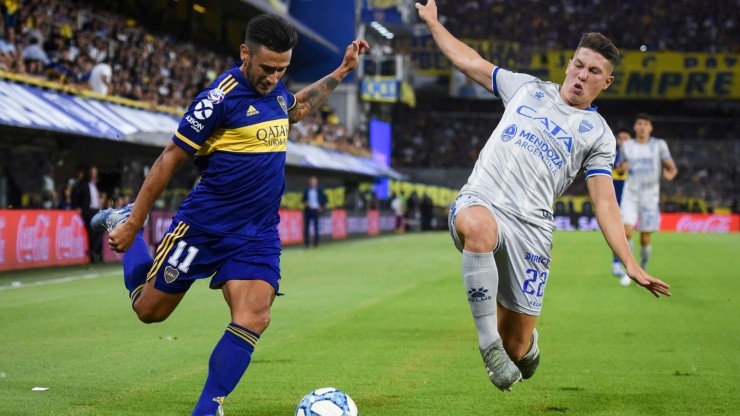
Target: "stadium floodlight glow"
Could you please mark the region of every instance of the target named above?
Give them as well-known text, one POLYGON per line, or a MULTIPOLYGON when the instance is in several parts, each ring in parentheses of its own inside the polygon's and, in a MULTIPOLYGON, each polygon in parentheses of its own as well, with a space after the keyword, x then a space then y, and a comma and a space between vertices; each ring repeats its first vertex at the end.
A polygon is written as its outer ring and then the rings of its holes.
POLYGON ((193 5, 193 10, 199 13, 204 14, 206 13, 206 8, 200 4, 196 3, 194 4, 193 5))
POLYGON ((383 25, 376 21, 370 22, 370 26, 375 29, 378 33, 387 39, 392 39, 396 36, 395 35, 383 25))

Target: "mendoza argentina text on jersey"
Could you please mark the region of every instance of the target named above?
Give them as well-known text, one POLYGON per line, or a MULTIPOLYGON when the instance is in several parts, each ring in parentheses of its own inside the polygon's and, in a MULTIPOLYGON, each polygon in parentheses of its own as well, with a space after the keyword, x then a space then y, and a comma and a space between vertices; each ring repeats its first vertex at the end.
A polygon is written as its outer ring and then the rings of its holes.
POLYGON ((501 98, 506 108, 501 120, 482 150, 467 183, 463 188, 482 195, 496 207, 532 224, 553 231, 555 227, 552 210, 555 198, 563 193, 573 181, 579 171, 583 169, 586 176, 603 175, 611 176, 612 165, 615 155, 616 140, 604 119, 592 108, 582 110, 571 106, 564 102, 559 93, 560 85, 542 81, 530 75, 515 73, 496 67, 492 74, 492 91, 501 98))
POLYGON ((197 96, 183 117, 172 140, 191 155, 195 155, 194 161, 201 174, 201 179, 179 208, 178 219, 196 228, 218 235, 238 235, 248 238, 258 236, 266 232, 276 232, 279 221, 278 210, 285 187, 284 174, 289 125, 288 112, 295 104, 295 98, 280 80, 271 93, 260 97, 235 64, 233 68, 221 75, 208 87, 197 96))

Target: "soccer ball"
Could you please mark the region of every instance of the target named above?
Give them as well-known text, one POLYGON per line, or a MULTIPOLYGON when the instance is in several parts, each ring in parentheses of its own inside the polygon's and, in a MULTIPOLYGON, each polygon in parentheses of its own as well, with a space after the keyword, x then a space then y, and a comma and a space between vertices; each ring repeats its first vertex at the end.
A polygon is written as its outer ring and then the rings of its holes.
POLYGON ((359 414, 357 407, 353 400, 345 393, 333 387, 328 387, 315 390, 307 394, 299 403, 294 416, 358 416, 359 414))

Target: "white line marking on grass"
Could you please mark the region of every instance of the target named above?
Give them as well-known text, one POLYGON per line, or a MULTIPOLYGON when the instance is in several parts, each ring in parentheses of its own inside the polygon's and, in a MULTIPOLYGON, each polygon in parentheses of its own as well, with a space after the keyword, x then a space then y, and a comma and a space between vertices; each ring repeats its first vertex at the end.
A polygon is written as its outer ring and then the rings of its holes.
POLYGON ((0 286, 0 291, 23 288, 35 287, 48 285, 55 284, 60 284, 80 280, 94 279, 111 273, 88 273, 90 274, 76 275, 54 279, 49 280, 37 281, 28 283, 24 283, 16 281, 12 282, 10 286, 0 286))

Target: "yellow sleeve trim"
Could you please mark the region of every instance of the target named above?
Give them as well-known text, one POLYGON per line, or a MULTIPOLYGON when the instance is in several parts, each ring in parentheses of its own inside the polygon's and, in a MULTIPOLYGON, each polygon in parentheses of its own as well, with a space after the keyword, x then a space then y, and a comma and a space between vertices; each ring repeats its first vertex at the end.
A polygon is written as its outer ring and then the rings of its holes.
POLYGON ((194 142, 183 135, 176 131, 174 135, 191 147, 196 151, 200 150, 201 145, 199 145, 194 142))

